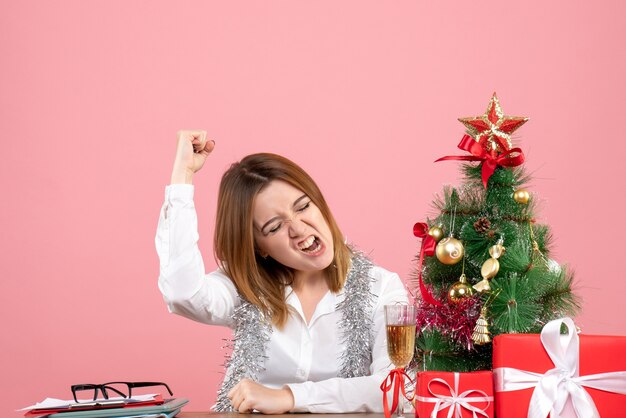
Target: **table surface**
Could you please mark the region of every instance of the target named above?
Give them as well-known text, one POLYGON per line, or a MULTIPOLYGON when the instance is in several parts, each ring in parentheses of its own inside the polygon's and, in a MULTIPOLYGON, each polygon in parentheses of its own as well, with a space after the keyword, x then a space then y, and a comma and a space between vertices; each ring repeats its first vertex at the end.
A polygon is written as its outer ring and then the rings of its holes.
MULTIPOLYGON (((228 413, 200 412, 181 412, 175 418, 247 418, 255 417, 257 418, 262 414, 250 414, 228 413)), ((314 414, 325 418, 379 418, 384 417, 384 413, 348 413, 344 414, 314 414)), ((279 415, 271 415, 272 418, 285 417, 293 418, 306 414, 283 414, 279 415)), ((405 413, 405 417, 410 415, 405 413)), ((311 415, 310 413, 305 415, 311 415)))

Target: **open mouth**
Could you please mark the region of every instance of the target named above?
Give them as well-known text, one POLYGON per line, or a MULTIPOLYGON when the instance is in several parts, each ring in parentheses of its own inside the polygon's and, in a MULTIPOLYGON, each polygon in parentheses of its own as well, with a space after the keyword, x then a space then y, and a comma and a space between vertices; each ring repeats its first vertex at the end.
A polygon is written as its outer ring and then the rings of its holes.
POLYGON ((298 244, 299 250, 305 253, 312 254, 317 252, 321 250, 322 246, 321 242, 317 236, 311 236, 298 244))

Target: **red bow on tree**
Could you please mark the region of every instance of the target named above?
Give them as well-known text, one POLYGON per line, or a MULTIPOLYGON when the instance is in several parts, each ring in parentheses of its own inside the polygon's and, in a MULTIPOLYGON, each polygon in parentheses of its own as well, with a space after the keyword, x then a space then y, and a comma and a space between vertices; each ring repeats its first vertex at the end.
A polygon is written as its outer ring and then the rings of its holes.
POLYGON ((418 281, 423 300, 428 303, 438 306, 442 306, 442 304, 434 298, 424 284, 422 277, 422 268, 424 256, 431 256, 435 254, 436 241, 432 236, 428 234, 428 225, 425 223, 416 223, 413 228, 413 232, 415 236, 422 239, 422 244, 420 252, 420 256, 418 266, 418 281))
POLYGON ((521 148, 513 148, 498 155, 496 151, 488 151, 479 143, 469 135, 465 134, 457 147, 473 155, 465 156, 446 156, 438 159, 434 162, 451 160, 464 161, 482 161, 482 181, 485 188, 489 179, 494 172, 497 166, 502 166, 509 167, 518 166, 523 163, 525 158, 521 148))

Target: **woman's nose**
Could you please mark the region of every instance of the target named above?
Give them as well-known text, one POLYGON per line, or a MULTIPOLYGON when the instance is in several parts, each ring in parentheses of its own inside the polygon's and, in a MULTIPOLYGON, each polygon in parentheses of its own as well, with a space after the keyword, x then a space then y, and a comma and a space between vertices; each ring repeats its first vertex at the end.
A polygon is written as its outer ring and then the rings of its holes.
POLYGON ((297 217, 294 217, 289 224, 289 234, 291 238, 296 238, 296 237, 304 235, 304 234, 306 230, 306 226, 304 222, 297 217))

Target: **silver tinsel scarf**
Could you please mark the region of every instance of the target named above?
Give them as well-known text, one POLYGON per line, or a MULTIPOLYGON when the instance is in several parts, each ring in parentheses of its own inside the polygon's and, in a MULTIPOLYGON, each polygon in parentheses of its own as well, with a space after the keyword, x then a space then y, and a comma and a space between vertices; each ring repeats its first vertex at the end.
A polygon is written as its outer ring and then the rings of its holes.
POLYGON ((226 373, 223 383, 218 391, 217 400, 214 410, 218 412, 233 412, 234 410, 227 396, 230 390, 245 377, 258 382, 258 373, 264 370, 263 365, 266 358, 266 347, 271 337, 272 329, 271 322, 266 318, 258 307, 242 299, 242 303, 235 310, 233 317, 235 324, 234 335, 227 347, 232 349, 232 353, 225 363, 226 373))
MULTIPOLYGON (((375 296, 370 289, 373 279, 369 274, 373 264, 363 253, 353 250, 352 264, 344 288, 344 299, 335 307, 342 313, 338 326, 345 348, 341 358, 341 366, 338 377, 348 378, 368 375, 371 362, 372 326, 372 311, 375 296)), ((266 358, 266 347, 271 337, 272 329, 271 321, 263 315, 258 307, 243 300, 241 304, 235 311, 234 316, 235 328, 233 338, 228 346, 232 349, 232 353, 225 363, 226 373, 224 380, 218 392, 217 400, 214 410, 218 412, 233 412, 234 410, 227 396, 228 392, 244 377, 258 382, 258 373, 264 370, 263 364, 266 358)))
POLYGON ((344 288, 344 300, 337 305, 337 310, 341 311, 342 315, 338 327, 342 335, 342 341, 345 345, 345 350, 342 355, 342 365, 339 372, 339 377, 348 378, 369 375, 369 368, 372 361, 371 352, 371 347, 373 335, 372 328, 372 311, 374 304, 374 296, 370 289, 373 280, 369 274, 373 264, 364 254, 355 251, 352 260, 352 264, 344 288))

